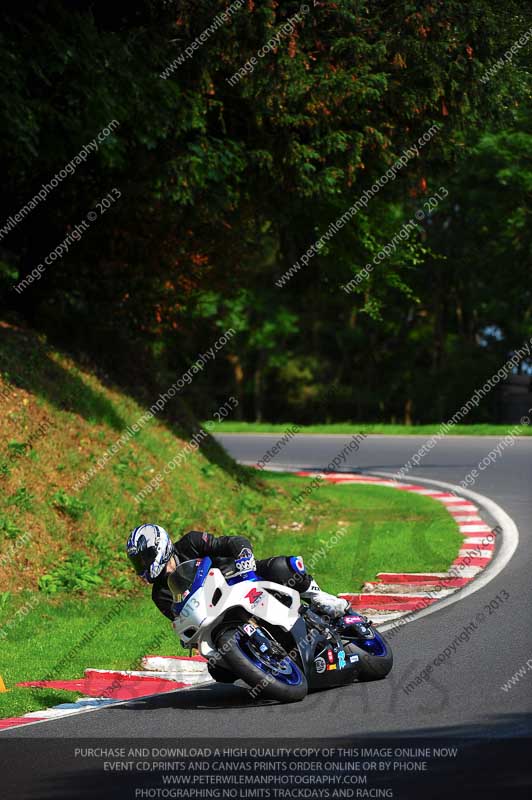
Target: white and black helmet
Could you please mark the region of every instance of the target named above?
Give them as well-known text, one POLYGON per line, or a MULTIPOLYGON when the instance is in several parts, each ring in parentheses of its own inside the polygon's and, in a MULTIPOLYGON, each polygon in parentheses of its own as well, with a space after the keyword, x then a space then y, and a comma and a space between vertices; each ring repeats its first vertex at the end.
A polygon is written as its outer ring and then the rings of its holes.
POLYGON ((140 577, 151 583, 160 575, 173 553, 173 545, 169 536, 165 529, 155 524, 142 524, 134 529, 129 536, 126 547, 128 555, 132 562, 136 572, 140 577))

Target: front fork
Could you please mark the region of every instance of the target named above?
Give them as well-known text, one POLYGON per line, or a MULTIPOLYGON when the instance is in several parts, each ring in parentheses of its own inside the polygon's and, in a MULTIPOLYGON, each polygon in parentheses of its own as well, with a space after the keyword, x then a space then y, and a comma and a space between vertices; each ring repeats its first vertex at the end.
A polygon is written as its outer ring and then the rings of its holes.
MULTIPOLYGON (((278 641, 278 644, 291 659, 300 663, 306 673, 313 660, 316 639, 321 635, 312 628, 310 632, 303 618, 299 617, 288 633, 293 644, 287 646, 278 641), (312 629, 315 635, 311 635, 312 629)), ((249 617, 247 621, 241 620, 237 623, 241 633, 254 642, 260 652, 264 652, 268 650, 274 654, 277 649, 275 645, 277 637, 271 635, 267 629, 264 631, 259 620, 249 617)), ((223 666, 223 654, 218 651, 213 651, 209 647, 209 653, 204 652, 200 644, 200 651, 206 658, 213 657, 223 666)))

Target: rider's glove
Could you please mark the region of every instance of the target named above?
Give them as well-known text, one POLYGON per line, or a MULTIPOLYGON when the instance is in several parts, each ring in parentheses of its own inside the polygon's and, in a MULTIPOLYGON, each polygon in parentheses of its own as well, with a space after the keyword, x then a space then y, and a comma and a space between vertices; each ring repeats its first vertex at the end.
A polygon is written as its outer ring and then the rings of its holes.
POLYGON ((325 615, 332 619, 338 618, 347 613, 350 606, 347 600, 329 595, 326 593, 320 593, 322 596, 313 597, 311 603, 311 608, 315 609, 317 612, 325 615))
POLYGON ((238 556, 235 560, 235 567, 238 573, 244 573, 256 570, 256 564, 255 559, 253 553, 250 548, 247 547, 242 549, 238 556))

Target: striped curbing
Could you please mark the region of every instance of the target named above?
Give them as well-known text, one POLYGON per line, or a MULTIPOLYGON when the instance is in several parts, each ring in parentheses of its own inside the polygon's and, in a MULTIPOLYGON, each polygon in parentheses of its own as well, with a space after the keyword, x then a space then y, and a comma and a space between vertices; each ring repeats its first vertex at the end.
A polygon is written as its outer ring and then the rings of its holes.
POLYGON ((212 681, 207 671, 207 663, 204 658, 170 657, 166 658, 145 656, 143 661, 151 665, 151 669, 139 671, 131 671, 86 669, 83 678, 71 680, 45 681, 28 681, 17 684, 19 686, 63 689, 76 692, 82 692, 86 695, 72 702, 63 703, 47 709, 31 712, 19 717, 0 719, 0 731, 22 726, 96 710, 126 702, 154 696, 207 683, 212 681), (190 670, 191 660, 197 665, 194 670, 190 670), (167 662, 171 662, 169 669, 163 669, 167 662))
POLYGON ((379 573, 375 581, 366 584, 361 593, 344 592, 339 595, 348 600, 354 609, 369 616, 377 626, 417 610, 425 608, 463 588, 488 566, 495 553, 496 533, 481 519, 479 507, 466 497, 437 488, 429 488, 413 483, 402 483, 390 478, 367 475, 352 475, 345 473, 325 473, 305 471, 297 471, 300 477, 314 477, 318 475, 333 484, 367 484, 392 488, 429 497, 443 504, 456 523, 464 539, 457 556, 446 573, 428 574, 406 573, 379 573))

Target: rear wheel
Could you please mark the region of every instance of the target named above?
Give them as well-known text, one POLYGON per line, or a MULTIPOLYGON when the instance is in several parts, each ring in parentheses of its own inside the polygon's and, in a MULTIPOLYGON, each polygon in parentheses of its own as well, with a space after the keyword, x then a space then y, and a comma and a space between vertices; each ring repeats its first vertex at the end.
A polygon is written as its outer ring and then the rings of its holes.
POLYGON ((390 647, 382 636, 374 630, 375 638, 352 641, 345 646, 346 653, 353 654, 357 654, 359 658, 359 666, 358 679, 363 682, 383 679, 391 671, 393 664, 393 655, 390 647))
POLYGON ((307 680, 301 668, 292 660, 278 643, 264 636, 259 637, 246 635, 239 627, 231 627, 226 629, 217 637, 216 646, 223 654, 224 660, 234 673, 251 687, 253 696, 277 700, 284 702, 295 702, 303 699, 308 691, 307 680))

